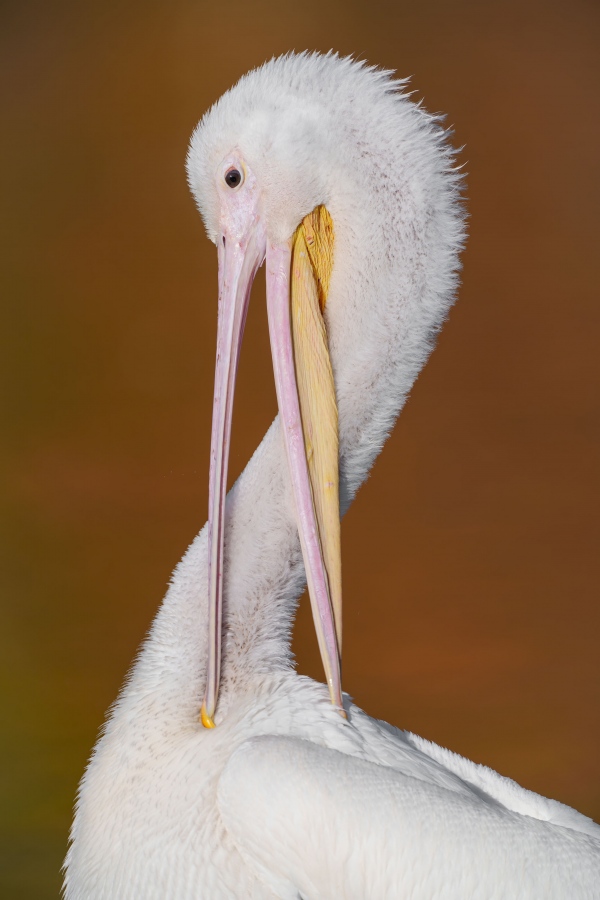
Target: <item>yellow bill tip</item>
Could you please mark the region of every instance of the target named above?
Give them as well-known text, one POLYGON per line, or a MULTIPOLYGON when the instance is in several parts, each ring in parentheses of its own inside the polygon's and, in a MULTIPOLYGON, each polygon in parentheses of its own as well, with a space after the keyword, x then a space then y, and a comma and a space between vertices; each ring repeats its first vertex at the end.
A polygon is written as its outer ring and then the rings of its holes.
POLYGON ((213 729, 216 726, 212 717, 208 715, 206 708, 203 702, 201 709, 200 721, 205 728, 213 729))

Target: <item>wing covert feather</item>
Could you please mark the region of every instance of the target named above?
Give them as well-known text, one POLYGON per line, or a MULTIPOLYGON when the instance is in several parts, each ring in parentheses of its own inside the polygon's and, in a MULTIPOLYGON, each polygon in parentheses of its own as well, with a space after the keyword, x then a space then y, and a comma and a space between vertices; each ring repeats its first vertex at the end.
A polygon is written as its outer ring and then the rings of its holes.
POLYGON ((498 803, 458 794, 413 778, 396 770, 294 738, 266 736, 250 739, 234 752, 219 783, 218 802, 224 824, 247 863, 278 897, 288 900, 401 900, 597 900, 600 896, 600 843, 590 836, 510 811, 498 803))

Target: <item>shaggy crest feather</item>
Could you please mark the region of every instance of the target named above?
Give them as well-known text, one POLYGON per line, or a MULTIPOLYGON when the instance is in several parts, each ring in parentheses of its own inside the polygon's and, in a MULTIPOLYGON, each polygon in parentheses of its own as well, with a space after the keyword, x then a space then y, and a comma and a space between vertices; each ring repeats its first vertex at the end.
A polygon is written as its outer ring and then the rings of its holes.
MULTIPOLYGON (((381 898, 400 895, 415 898, 591 898, 600 878, 600 829, 575 811, 538 797, 491 771, 369 717, 348 702, 348 723, 330 705, 325 687, 294 673, 289 634, 305 576, 279 426, 276 419, 227 499, 222 676, 215 730, 205 730, 197 721, 206 672, 207 586, 207 531, 202 529, 176 568, 169 590, 96 746, 80 786, 66 865, 65 893, 68 900, 197 898, 381 898)), ((459 198, 461 178, 439 117, 429 115, 405 93, 406 82, 351 58, 304 53, 275 58, 245 76, 207 112, 192 136, 187 163, 189 183, 212 241, 219 234, 219 202, 215 177, 222 160, 235 149, 249 164, 260 188, 269 239, 285 241, 313 208, 326 205, 335 225, 335 258, 325 313, 339 414, 341 506, 346 509, 366 476, 427 357, 454 298, 465 226, 459 198)))

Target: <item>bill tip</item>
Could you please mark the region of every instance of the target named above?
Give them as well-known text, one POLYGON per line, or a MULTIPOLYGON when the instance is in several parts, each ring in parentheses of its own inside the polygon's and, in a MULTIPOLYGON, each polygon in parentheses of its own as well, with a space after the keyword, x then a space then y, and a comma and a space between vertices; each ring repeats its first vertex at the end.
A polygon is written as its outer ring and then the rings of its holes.
POLYGON ((215 724, 213 719, 207 712, 205 704, 203 702, 201 709, 200 719, 203 726, 210 729, 214 728, 215 724))

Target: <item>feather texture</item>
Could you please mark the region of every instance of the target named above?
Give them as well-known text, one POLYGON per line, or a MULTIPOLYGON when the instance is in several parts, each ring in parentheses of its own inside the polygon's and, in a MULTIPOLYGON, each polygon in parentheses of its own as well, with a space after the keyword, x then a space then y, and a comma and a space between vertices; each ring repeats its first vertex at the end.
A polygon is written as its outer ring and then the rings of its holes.
POLYGON ((243 744, 230 759, 219 784, 218 803, 224 822, 248 863, 279 897, 294 900, 299 896, 319 900, 389 900, 410 896, 413 900, 483 898, 498 900, 559 900, 597 897, 600 886, 600 856, 596 842, 589 835, 529 816, 519 815, 492 796, 465 783, 462 792, 408 775, 402 766, 390 768, 292 737, 257 737, 243 744))

